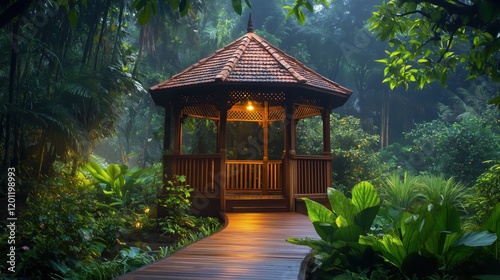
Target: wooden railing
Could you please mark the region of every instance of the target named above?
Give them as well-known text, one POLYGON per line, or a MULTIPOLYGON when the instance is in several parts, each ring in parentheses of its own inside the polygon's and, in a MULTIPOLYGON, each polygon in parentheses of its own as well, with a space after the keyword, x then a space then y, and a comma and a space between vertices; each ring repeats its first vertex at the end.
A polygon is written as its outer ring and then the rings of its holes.
MULTIPOLYGON (((264 161, 234 160, 227 160, 225 173, 226 179, 226 190, 263 191, 282 191, 282 162, 279 160, 267 161, 267 174, 264 174, 264 161), (263 177, 267 176, 267 180, 263 177)), ((187 183, 195 192, 208 193, 214 193, 220 184, 220 167, 221 155, 165 155, 164 158, 167 168, 172 172, 166 172, 181 175, 186 175, 187 183)))
POLYGON ((279 191, 282 187, 282 174, 281 161, 267 161, 267 180, 264 179, 265 176, 264 171, 264 161, 234 160, 226 160, 226 172, 227 176, 226 183, 226 189, 231 190, 265 191, 271 190, 272 191, 279 191))
POLYGON ((327 192, 327 187, 331 187, 332 158, 331 156, 313 156, 297 155, 292 158, 296 160, 297 184, 297 194, 321 194, 327 192))
POLYGON ((194 189, 195 192, 210 193, 214 193, 219 184, 219 179, 220 171, 219 173, 221 156, 216 154, 214 155, 165 155, 164 157, 166 165, 178 175, 185 175, 189 186, 194 189))
POLYGON ((282 172, 282 161, 280 160, 275 160, 271 161, 268 161, 267 165, 268 171, 268 180, 267 189, 270 191, 281 191, 282 189, 282 181, 283 177, 282 172))

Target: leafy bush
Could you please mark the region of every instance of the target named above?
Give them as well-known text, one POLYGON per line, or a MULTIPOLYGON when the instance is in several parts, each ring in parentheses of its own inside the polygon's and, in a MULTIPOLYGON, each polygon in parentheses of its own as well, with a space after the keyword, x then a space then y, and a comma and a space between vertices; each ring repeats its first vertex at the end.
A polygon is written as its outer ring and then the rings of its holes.
POLYGON ((359 243, 358 241, 361 235, 365 235, 369 232, 373 222, 380 208, 380 199, 374 187, 369 182, 361 182, 352 188, 352 199, 347 199, 342 192, 329 188, 328 191, 328 197, 331 207, 331 211, 324 206, 312 200, 305 198, 308 214, 320 239, 304 238, 288 238, 287 241, 293 244, 309 246, 314 250, 314 255, 319 275, 330 274, 338 274, 344 271, 349 271, 358 273, 366 269, 375 269, 372 265, 376 258, 370 247, 359 243))
POLYGON ((423 197, 427 202, 434 205, 449 204, 463 211, 466 211, 465 201, 469 195, 469 189, 465 185, 460 182, 456 182, 453 177, 446 179, 442 176, 427 175, 423 175, 418 177, 418 184, 423 197))
POLYGON ((481 175, 476 181, 475 185, 472 187, 473 195, 469 196, 467 200, 468 207, 474 210, 471 216, 470 222, 474 225, 478 225, 482 224, 487 216, 491 213, 493 208, 500 202, 500 161, 498 161, 481 175))
POLYGON ((480 232, 465 232, 462 227, 458 210, 453 205, 441 202, 441 204, 428 204, 428 207, 420 207, 417 214, 404 212, 400 215, 392 216, 384 208, 380 208, 380 198, 372 185, 366 182, 361 182, 352 189, 352 199, 348 199, 341 192, 331 189, 327 190, 332 211, 320 204, 305 198, 308 214, 320 239, 304 238, 290 238, 286 240, 294 244, 312 247, 314 260, 313 277, 320 279, 332 279, 338 277, 349 279, 414 279, 451 278, 464 277, 468 279, 473 276, 477 276, 485 272, 499 274, 495 269, 500 263, 495 257, 498 252, 497 241, 500 231, 500 204, 494 208, 491 215, 484 224, 480 232), (382 223, 385 229, 380 230, 372 226, 382 219, 390 222, 382 223))
POLYGON ((393 172, 381 182, 380 192, 385 205, 392 207, 400 211, 408 211, 423 199, 423 195, 420 191, 418 187, 418 178, 406 172, 405 172, 403 176, 400 176, 399 172, 393 172))
POLYGON ((369 134, 361 127, 360 119, 349 116, 341 117, 334 113, 331 120, 332 134, 331 132, 332 151, 333 157, 332 168, 334 171, 333 181, 334 185, 347 187, 348 186, 353 186, 361 181, 368 180, 373 180, 379 177, 381 173, 381 167, 378 155, 379 136, 375 134, 369 134))
POLYGON ((452 177, 468 185, 472 185, 476 178, 488 168, 484 163, 488 160, 500 158, 500 136, 492 126, 493 125, 479 117, 471 116, 450 124, 442 120, 436 120, 426 123, 418 124, 415 129, 405 135, 413 142, 409 152, 408 158, 413 159, 409 162, 418 172, 428 171, 434 174, 452 177))
POLYGON ((193 189, 186 184, 186 178, 183 176, 175 176, 173 180, 169 180, 165 189, 164 198, 160 200, 160 205, 165 209, 165 217, 160 218, 159 223, 164 233, 182 238, 186 236, 190 231, 196 227, 197 223, 196 217, 190 215, 189 211, 191 204, 189 198, 193 189))
POLYGON ((18 267, 18 274, 28 276, 46 276, 59 271, 60 267, 73 266, 80 261, 99 257, 105 248, 111 243, 103 238, 106 234, 98 226, 99 219, 104 216, 111 215, 107 207, 95 199, 95 188, 89 187, 82 175, 74 177, 69 174, 63 173, 57 177, 46 180, 42 183, 37 185, 29 197, 21 219, 22 223, 18 232, 18 244, 22 249, 19 254, 21 260, 18 267))

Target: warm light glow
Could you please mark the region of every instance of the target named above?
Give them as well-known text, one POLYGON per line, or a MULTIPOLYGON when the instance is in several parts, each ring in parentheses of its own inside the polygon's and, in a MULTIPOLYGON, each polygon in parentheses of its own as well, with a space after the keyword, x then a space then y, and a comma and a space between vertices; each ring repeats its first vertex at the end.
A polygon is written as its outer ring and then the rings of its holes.
POLYGON ((145 208, 144 210, 145 214, 148 214, 150 212, 150 208, 145 208))
POLYGON ((247 107, 246 107, 248 111, 253 111, 254 110, 254 106, 253 106, 251 101, 249 101, 247 107))

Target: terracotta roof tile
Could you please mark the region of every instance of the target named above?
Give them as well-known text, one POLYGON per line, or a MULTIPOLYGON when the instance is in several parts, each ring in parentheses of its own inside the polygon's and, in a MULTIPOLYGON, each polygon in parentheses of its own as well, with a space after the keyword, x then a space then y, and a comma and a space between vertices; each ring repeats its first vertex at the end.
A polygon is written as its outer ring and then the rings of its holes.
POLYGON ((152 93, 158 90, 163 91, 168 91, 188 86, 216 83, 249 83, 253 84, 264 83, 277 83, 301 86, 305 85, 326 92, 343 95, 349 97, 351 91, 322 76, 287 54, 275 47, 253 32, 248 33, 219 50, 182 71, 171 78, 151 88, 152 93))

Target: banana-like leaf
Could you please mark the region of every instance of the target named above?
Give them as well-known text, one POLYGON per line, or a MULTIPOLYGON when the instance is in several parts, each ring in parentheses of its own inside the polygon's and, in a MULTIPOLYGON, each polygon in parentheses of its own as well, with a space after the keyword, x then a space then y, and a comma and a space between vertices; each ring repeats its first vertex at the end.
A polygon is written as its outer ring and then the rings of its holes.
POLYGON ((380 205, 376 205, 376 206, 369 207, 362 210, 361 212, 356 215, 354 220, 356 225, 358 225, 362 230, 365 233, 369 231, 379 211, 380 207, 380 205))
POLYGON ((120 167, 115 164, 110 164, 106 169, 106 171, 108 175, 111 179, 111 182, 114 182, 118 177, 121 173, 121 171, 120 167))
POLYGON ((359 241, 360 244, 371 246, 374 249, 382 253, 382 256, 386 261, 391 263, 400 269, 401 269, 405 258, 407 255, 402 242, 397 236, 386 234, 382 240, 378 239, 373 236, 360 236, 359 241))
POLYGON ((352 191, 352 203, 357 207, 359 212, 372 207, 380 206, 380 199, 378 194, 374 187, 368 182, 364 181, 355 185, 352 191))
POLYGON ((356 207, 351 200, 346 197, 343 193, 335 189, 329 188, 327 192, 329 201, 331 205, 333 212, 339 216, 342 216, 346 220, 348 225, 353 225, 355 216, 359 212, 356 207))
POLYGON ((332 211, 331 211, 327 208, 321 204, 317 202, 307 198, 304 198, 305 203, 307 208, 308 215, 312 223, 317 222, 333 223, 335 220, 335 216, 332 211))
POLYGON ((484 223, 482 227, 483 230, 488 230, 497 234, 497 238, 500 238, 500 204, 499 202, 492 210, 490 214, 484 223))
POLYGON ((317 222, 313 222, 313 225, 320 238, 328 242, 332 242, 334 241, 333 236, 334 238, 334 234, 338 228, 334 223, 328 223, 320 221, 315 221, 317 222))
POLYGON ((497 239, 497 235, 495 233, 491 233, 486 231, 481 231, 483 232, 469 232, 464 234, 454 242, 453 246, 457 246, 464 245, 470 247, 479 247, 492 245, 497 239))

